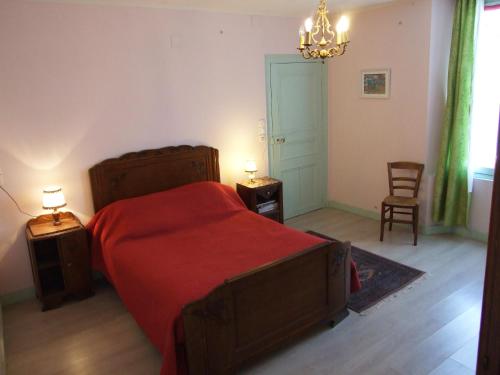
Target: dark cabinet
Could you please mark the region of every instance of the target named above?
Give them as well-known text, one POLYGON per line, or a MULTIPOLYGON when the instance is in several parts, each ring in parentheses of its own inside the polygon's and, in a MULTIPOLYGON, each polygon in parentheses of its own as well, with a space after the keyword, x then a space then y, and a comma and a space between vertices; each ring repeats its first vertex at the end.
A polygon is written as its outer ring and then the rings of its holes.
POLYGON ((84 298, 92 295, 91 271, 90 266, 90 255, 87 238, 87 234, 85 229, 74 215, 70 213, 63 213, 61 219, 65 225, 59 230, 51 225, 52 215, 43 215, 28 222, 26 232, 34 282, 37 296, 44 311, 61 305, 65 298, 73 296, 79 298, 84 298))
POLYGON ((252 181, 248 181, 237 184, 237 192, 247 207, 249 209, 259 214, 267 217, 278 222, 283 223, 283 202, 282 181, 268 177, 264 177, 262 178, 257 178, 252 181))

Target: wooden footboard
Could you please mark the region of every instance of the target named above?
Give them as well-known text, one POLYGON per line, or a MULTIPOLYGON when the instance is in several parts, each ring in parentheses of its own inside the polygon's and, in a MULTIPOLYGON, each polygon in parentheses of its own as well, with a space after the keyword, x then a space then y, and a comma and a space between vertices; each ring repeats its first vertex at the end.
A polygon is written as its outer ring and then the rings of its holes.
POLYGON ((346 307, 350 292, 350 274, 351 256, 349 243, 331 242, 316 246, 275 262, 263 266, 229 280, 211 292, 207 297, 187 305, 183 311, 188 367, 190 375, 207 374, 232 374, 243 364, 255 357, 269 352, 288 341, 298 336, 312 326, 320 322, 333 322, 346 316, 346 307))

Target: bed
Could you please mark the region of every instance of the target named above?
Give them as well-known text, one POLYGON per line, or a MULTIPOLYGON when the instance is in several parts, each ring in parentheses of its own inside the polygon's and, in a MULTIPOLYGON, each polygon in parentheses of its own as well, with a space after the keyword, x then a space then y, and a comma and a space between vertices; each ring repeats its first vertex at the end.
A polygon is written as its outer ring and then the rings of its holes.
POLYGON ((233 189, 220 183, 218 150, 205 146, 178 146, 125 154, 118 158, 105 160, 90 169, 91 187, 96 214, 87 227, 91 235, 93 267, 105 274, 134 318, 164 357, 162 375, 181 373, 198 374, 231 374, 252 360, 296 338, 318 323, 336 324, 348 314, 346 307, 351 290, 351 266, 350 244, 329 241, 291 229, 247 210, 233 189))

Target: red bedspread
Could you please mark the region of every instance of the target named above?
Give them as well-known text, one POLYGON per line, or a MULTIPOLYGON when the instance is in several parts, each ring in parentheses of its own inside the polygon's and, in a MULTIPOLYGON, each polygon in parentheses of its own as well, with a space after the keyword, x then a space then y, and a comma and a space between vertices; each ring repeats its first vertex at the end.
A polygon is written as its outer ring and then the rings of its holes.
MULTIPOLYGON (((118 201, 99 211, 87 226, 92 236, 92 262, 94 268, 104 273, 113 284, 127 308, 163 356, 162 375, 177 374, 175 346, 182 338, 182 326, 179 322, 182 308, 188 303, 204 297, 215 287, 227 279, 266 263, 271 262, 324 241, 318 238, 281 225, 247 210, 233 189, 217 183, 202 182, 142 197, 118 201)), ((360 288, 356 273, 353 272, 352 289, 360 288)))

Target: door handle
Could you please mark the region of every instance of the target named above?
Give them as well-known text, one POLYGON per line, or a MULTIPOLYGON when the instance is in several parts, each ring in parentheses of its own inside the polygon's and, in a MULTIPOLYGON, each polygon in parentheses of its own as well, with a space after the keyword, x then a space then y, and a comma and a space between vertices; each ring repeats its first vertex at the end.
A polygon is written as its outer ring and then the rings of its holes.
POLYGON ((284 137, 277 137, 279 138, 275 138, 275 143, 278 144, 284 144, 286 142, 286 138, 284 137))

